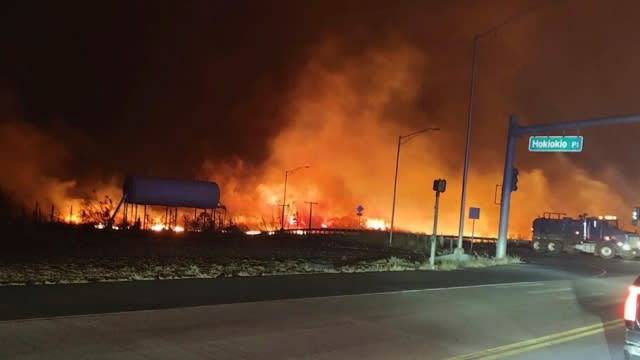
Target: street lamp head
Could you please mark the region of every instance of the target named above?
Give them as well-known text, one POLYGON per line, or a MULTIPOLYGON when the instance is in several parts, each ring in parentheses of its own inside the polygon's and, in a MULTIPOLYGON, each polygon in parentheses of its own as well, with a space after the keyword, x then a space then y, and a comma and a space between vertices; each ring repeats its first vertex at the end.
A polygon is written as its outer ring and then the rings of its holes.
POLYGON ((292 169, 286 170, 285 171, 286 174, 295 172, 296 171, 307 168, 310 168, 310 165, 304 165, 292 169))
POLYGON ((425 128, 411 133, 406 135, 400 135, 399 138, 399 143, 405 143, 409 141, 416 136, 423 133, 431 131, 436 131, 440 130, 439 128, 431 127, 427 128, 425 128))

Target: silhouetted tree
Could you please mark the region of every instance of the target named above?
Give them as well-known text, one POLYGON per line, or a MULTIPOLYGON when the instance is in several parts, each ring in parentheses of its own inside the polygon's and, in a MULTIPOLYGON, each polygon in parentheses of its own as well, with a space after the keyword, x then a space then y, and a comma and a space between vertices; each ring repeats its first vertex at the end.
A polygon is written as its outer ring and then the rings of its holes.
POLYGON ((16 217, 19 212, 19 208, 18 203, 12 194, 0 189, 0 220, 4 223, 11 221, 16 217))
POLYGON ((94 189, 91 194, 83 199, 82 203, 81 218, 83 223, 107 225, 108 224, 114 209, 113 200, 106 194, 103 199, 99 200, 94 189))

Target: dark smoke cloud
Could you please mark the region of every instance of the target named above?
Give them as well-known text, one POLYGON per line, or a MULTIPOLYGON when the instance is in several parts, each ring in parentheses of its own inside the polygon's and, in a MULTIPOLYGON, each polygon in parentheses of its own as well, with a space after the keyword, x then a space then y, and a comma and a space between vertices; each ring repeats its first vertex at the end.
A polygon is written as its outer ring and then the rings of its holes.
MULTIPOLYGON (((438 65, 465 63, 467 40, 460 37, 461 29, 470 29, 475 18, 489 14, 492 7, 502 8, 511 2, 499 1, 488 7, 469 2, 404 1, 392 4, 386 1, 259 2, 237 1, 142 2, 116 1, 94 2, 66 1, 57 2, 17 1, 8 6, 3 23, 3 33, 8 36, 4 44, 3 76, 10 89, 17 93, 25 119, 54 134, 75 153, 68 170, 77 178, 137 172, 162 175, 193 176, 205 159, 238 157, 256 165, 268 158, 266 144, 290 119, 283 113, 294 78, 308 60, 310 47, 326 38, 338 39, 339 52, 347 56, 366 52, 370 46, 391 41, 414 41, 432 55, 438 65)), ((419 108, 433 116, 464 79, 464 71, 449 65, 442 74, 433 67, 430 73, 417 73, 416 76, 429 76, 419 108)), ((425 118, 410 112, 398 117, 399 121, 421 123, 425 118)), ((389 106, 390 114, 402 112, 411 104, 398 103, 389 106)), ((322 63, 339 72, 340 59, 327 59, 322 63)), ((367 87, 365 76, 361 86, 367 87)), ((456 118, 463 113, 457 109, 456 118)))

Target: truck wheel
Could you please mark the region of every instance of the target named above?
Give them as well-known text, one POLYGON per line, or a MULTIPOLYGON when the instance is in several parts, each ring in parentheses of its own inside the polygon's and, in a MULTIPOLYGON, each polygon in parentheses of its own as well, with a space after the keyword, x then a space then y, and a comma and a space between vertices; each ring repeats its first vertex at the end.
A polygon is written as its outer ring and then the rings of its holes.
POLYGON ((534 251, 540 253, 545 252, 547 248, 546 243, 545 241, 538 239, 536 239, 532 241, 532 247, 534 251))
POLYGON ((614 257, 615 257, 615 251, 613 247, 609 244, 603 244, 598 247, 597 248, 597 255, 605 259, 610 259, 614 257))
POLYGON ((563 249, 563 243, 557 240, 552 240, 547 243, 546 250, 551 254, 559 254, 561 253, 563 249))
POLYGON ((622 259, 627 260, 632 260, 636 258, 636 254, 634 250, 630 250, 632 251, 624 251, 619 254, 622 259))

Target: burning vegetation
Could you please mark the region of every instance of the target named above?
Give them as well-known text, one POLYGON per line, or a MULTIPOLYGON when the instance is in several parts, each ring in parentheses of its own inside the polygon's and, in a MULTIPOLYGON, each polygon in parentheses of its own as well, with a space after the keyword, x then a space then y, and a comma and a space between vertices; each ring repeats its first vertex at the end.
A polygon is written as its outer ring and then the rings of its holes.
MULTIPOLYGON (((286 18, 263 19, 264 11, 255 11, 260 21, 251 24, 261 29, 250 35, 226 22, 192 21, 194 14, 210 14, 209 2, 187 5, 206 8, 166 12, 166 25, 153 32, 135 31, 145 16, 157 16, 143 9, 135 16, 78 24, 68 17, 44 16, 24 30, 29 40, 17 37, 9 54, 16 82, 0 83, 0 188, 6 196, 0 215, 105 227, 122 195, 122 182, 128 173, 209 180, 218 183, 227 212, 160 208, 134 209, 128 225, 158 231, 200 231, 208 227, 267 232, 285 228, 363 228, 387 231, 390 222, 397 137, 426 127, 440 127, 440 132, 423 134, 401 146, 395 226, 399 230, 428 233, 432 227, 433 197, 431 182, 436 178, 448 179, 448 191, 441 196, 439 230, 444 234, 457 234, 472 35, 523 7, 523 2, 500 2, 500 6, 469 2, 447 7, 430 2, 404 2, 392 10, 366 13, 357 5, 339 12, 329 2, 318 7, 290 4, 286 18), (130 59, 120 62, 105 57, 103 41, 73 41, 78 28, 91 35, 127 34, 111 39, 122 48, 114 49, 113 58, 130 59), (226 26, 243 33, 243 46, 216 37, 233 33, 226 26), (306 164, 311 166, 288 176, 286 201, 283 205, 285 170, 306 164), (105 94, 86 91, 103 83, 105 94), (213 44, 228 44, 228 48, 205 51, 213 44), (288 28, 288 20, 305 18, 303 22, 288 28), (52 48, 62 60, 50 64, 52 48), (355 211, 359 204, 365 209, 360 218, 355 211), (117 31, 105 27, 117 23, 117 31)), ((525 115, 523 121, 543 122, 638 110, 634 96, 637 77, 626 72, 592 71, 604 68, 595 54, 621 53, 620 43, 591 33, 635 34, 635 23, 617 22, 615 14, 594 3, 576 8, 582 16, 552 17, 567 11, 569 5, 555 7, 546 18, 533 16, 482 44, 481 48, 467 205, 482 208, 475 229, 478 236, 496 236, 499 211, 495 192, 501 181, 507 116, 512 112, 525 115), (549 35, 536 31, 543 21, 549 35), (542 37, 530 49, 532 34, 542 37), (603 90, 601 84, 617 84, 603 90)), ((519 190, 513 194, 509 233, 528 238, 532 220, 544 211, 623 215, 638 201, 628 173, 636 161, 625 148, 604 156, 598 149, 617 150, 599 145, 600 132, 587 132, 584 155, 529 154, 520 146, 515 160, 520 172, 519 190)), ((636 69, 637 54, 616 57, 620 68, 636 69)), ((237 9, 221 12, 245 21, 248 15, 237 9)), ((634 144, 632 134, 608 134, 623 137, 619 144, 634 144)), ((617 11, 637 14, 631 2, 617 11)), ((30 19, 34 14, 29 7, 23 9, 30 19)), ((122 213, 114 225, 122 226, 122 213)))
MULTIPOLYGON (((328 43, 314 49, 315 56, 302 68, 288 99, 289 125, 271 140, 268 158, 260 165, 252 165, 242 161, 226 162, 204 161, 199 176, 221 184, 221 198, 229 212, 216 213, 149 207, 145 213, 141 209, 131 210, 128 226, 154 230, 199 231, 208 227, 217 228, 233 227, 251 231, 272 231, 280 229, 285 170, 300 164, 310 164, 309 168, 298 171, 288 177, 284 224, 286 228, 358 228, 389 230, 396 134, 412 131, 404 119, 411 116, 421 120, 412 123, 429 124, 435 123, 416 108, 422 81, 417 75, 428 65, 425 55, 409 44, 375 48, 362 55, 340 56, 334 44, 328 43), (342 60, 332 68, 321 60, 338 58, 342 60), (356 208, 360 203, 366 208, 361 219, 356 215, 356 208), (309 202, 317 203, 309 220, 309 202)), ((82 185, 57 175, 71 154, 65 146, 38 129, 16 118, 12 119, 0 122, 3 153, 2 189, 19 203, 19 214, 76 224, 92 224, 99 228, 106 226, 122 193, 120 187, 121 176, 114 175, 109 181, 87 182, 82 185)), ((418 137, 401 149, 396 222, 397 230, 427 233, 431 230, 433 195, 429 185, 434 177, 448 178, 449 190, 442 195, 440 228, 443 234, 455 234, 457 230, 460 178, 459 156, 451 155, 450 147, 462 148, 459 134, 440 120, 442 131, 418 137)), ((521 170, 519 191, 514 194, 511 233, 528 238, 531 219, 546 209, 560 209, 564 212, 623 212, 629 207, 625 200, 609 190, 608 185, 594 179, 561 155, 549 155, 555 160, 545 165, 546 169, 562 169, 572 171, 572 178, 554 179, 555 188, 542 168, 521 170), (562 188, 580 189, 564 197, 562 188)), ((492 236, 496 233, 498 213, 494 191, 501 175, 501 162, 482 163, 471 167, 468 205, 482 207, 482 216, 475 226, 477 236, 492 236)), ((610 169, 610 179, 619 178, 614 169, 610 169)), ((121 214, 114 225, 123 224, 121 214)))

